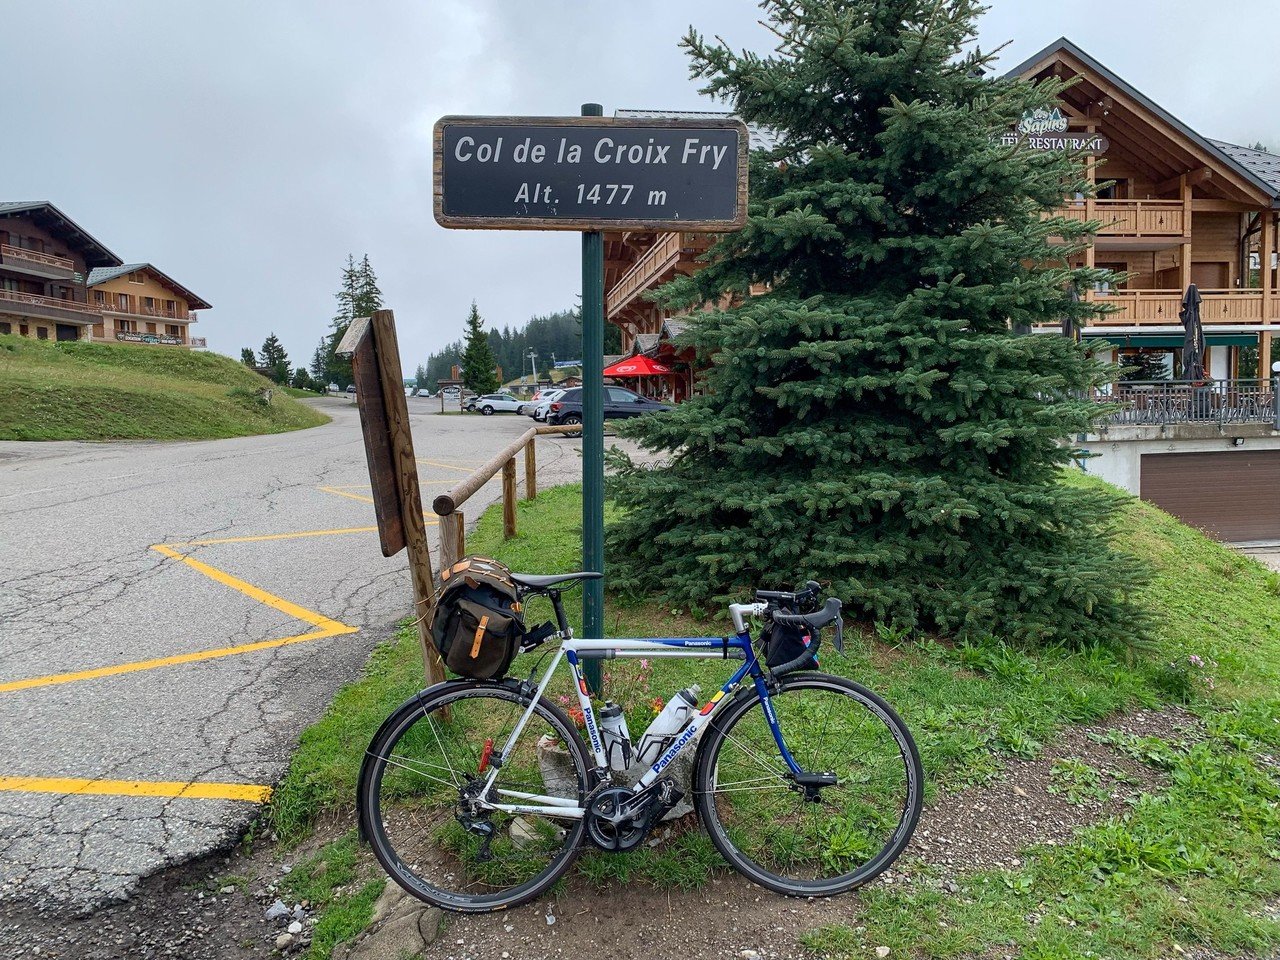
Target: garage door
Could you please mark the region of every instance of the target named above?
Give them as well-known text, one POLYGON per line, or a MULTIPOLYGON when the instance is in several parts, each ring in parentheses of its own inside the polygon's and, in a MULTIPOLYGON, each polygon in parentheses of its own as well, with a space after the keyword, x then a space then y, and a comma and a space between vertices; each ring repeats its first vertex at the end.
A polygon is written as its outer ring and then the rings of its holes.
POLYGON ((1140 496, 1219 540, 1231 542, 1266 540, 1280 540, 1280 450, 1243 450, 1228 452, 1157 454, 1143 455, 1141 459, 1140 496))

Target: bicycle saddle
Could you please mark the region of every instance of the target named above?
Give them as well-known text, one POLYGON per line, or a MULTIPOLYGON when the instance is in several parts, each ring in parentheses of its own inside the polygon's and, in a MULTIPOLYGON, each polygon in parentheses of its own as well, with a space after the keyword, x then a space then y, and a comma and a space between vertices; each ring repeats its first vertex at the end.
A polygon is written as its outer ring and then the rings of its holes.
POLYGON ((533 589, 543 589, 552 587, 562 583, 577 581, 601 579, 604 575, 598 572, 580 571, 570 573, 547 575, 541 575, 512 573, 511 578, 517 584, 523 587, 533 589))

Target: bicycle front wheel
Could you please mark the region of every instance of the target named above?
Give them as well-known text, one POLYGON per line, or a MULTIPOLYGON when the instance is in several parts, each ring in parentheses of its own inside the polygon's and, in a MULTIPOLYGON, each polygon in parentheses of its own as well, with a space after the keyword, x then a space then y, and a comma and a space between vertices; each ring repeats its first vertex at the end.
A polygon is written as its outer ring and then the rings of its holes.
POLYGON ((580 850, 584 821, 540 812, 515 813, 490 809, 489 803, 526 804, 549 809, 549 802, 525 799, 530 795, 561 799, 580 808, 590 788, 586 749, 572 724, 557 707, 540 697, 514 746, 504 757, 500 754, 530 702, 512 686, 498 683, 457 682, 440 685, 406 702, 382 727, 368 749, 357 786, 361 829, 382 866, 401 887, 420 899, 449 911, 474 912, 502 909, 528 901, 547 889, 567 870, 580 850), (489 792, 481 796, 488 774, 499 762, 498 775, 489 792))
POLYGON ((712 723, 700 745, 695 776, 697 809, 715 845, 730 864, 754 882, 788 896, 826 896, 846 892, 872 880, 897 858, 909 842, 921 810, 923 775, 917 750, 905 725, 882 698, 854 682, 830 675, 809 673, 786 676, 769 698, 789 752, 806 774, 834 774, 834 783, 807 788, 794 778, 778 747, 755 690, 734 699, 712 723))

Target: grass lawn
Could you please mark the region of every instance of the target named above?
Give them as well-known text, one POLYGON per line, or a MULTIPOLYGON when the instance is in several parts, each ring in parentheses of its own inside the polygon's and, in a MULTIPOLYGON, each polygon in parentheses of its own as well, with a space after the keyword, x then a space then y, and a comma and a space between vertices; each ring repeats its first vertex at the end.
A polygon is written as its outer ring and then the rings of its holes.
POLYGON ((0 334, 0 383, 4 392, 0 408, 0 440, 210 439, 294 430, 328 422, 324 414, 297 401, 243 364, 217 354, 148 346, 42 341, 0 334), (258 391, 273 388, 271 403, 264 403, 258 391))
MULTIPOLYGON (((1125 814, 1084 828, 1067 844, 1032 850, 1017 868, 963 873, 955 890, 932 880, 926 867, 912 884, 874 884, 860 892, 860 925, 819 927, 805 935, 804 944, 826 956, 865 957, 875 945, 890 946, 895 956, 958 957, 1013 954, 1037 958, 1170 956, 1173 945, 1208 945, 1233 954, 1280 943, 1280 925, 1263 917, 1262 905, 1280 897, 1280 785, 1275 757, 1280 749, 1280 578, 1147 505, 1132 500, 1117 523, 1119 544, 1149 560, 1156 574, 1140 598, 1156 624, 1151 646, 1129 654, 1090 646, 1032 651, 1014 648, 995 638, 959 646, 934 639, 906 638, 872 626, 848 635, 845 657, 824 654, 823 669, 856 678, 885 695, 905 719, 919 744, 929 784, 926 801, 991 780, 1010 759, 1034 757, 1064 726, 1096 722, 1125 709, 1182 702, 1203 720, 1205 737, 1194 745, 1130 740, 1118 745, 1167 776, 1167 790, 1141 798, 1125 814)), ((354 782, 362 752, 382 718, 418 688, 422 670, 414 633, 407 629, 375 653, 364 678, 341 691, 326 716, 309 730, 271 805, 272 826, 287 843, 305 836, 322 817, 353 819, 354 782)), ((468 544, 472 552, 496 556, 517 570, 553 572, 576 568, 580 541, 579 489, 563 486, 520 505, 520 537, 502 542, 500 509, 487 511, 468 544)), ((699 830, 662 846, 619 857, 587 853, 575 869, 591 881, 697 886, 725 867, 699 830)), ((727 676, 724 663, 657 659, 647 671, 632 663, 606 670, 608 694, 629 707, 631 730, 642 730, 651 714, 647 703, 697 679, 705 687, 727 676)), ((610 636, 713 634, 725 628, 652 603, 624 603, 611 597, 606 623, 610 636)), ((335 897, 345 930, 369 915, 346 897, 335 897)), ((534 668, 528 657, 515 661, 514 675, 534 668)), ((1098 482, 1072 473, 1064 482, 1083 484, 1098 482)))

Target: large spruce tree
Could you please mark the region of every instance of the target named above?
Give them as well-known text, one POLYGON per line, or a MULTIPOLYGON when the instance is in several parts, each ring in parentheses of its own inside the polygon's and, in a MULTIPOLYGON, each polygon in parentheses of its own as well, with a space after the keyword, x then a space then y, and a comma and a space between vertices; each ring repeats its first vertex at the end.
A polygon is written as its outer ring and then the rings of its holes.
POLYGON ((856 616, 961 636, 989 633, 1040 641, 1126 640, 1133 621, 1124 593, 1142 575, 1136 562, 1111 550, 1106 533, 1115 498, 1062 482, 1072 439, 1089 428, 1095 411, 1083 396, 1108 370, 1068 337, 1012 332, 1071 313, 1083 322, 1092 308, 1067 295, 1069 282, 1092 282, 1100 273, 1066 269, 1064 256, 1083 248, 1089 228, 1050 216, 1066 197, 1089 190, 1079 158, 1001 143, 1027 111, 1052 104, 1060 86, 993 78, 992 56, 973 48, 979 4, 973 0, 771 0, 762 4, 777 52, 770 56, 736 53, 691 31, 684 41, 696 75, 742 119, 777 132, 777 148, 752 156, 752 197, 746 229, 720 239, 705 270, 665 288, 668 303, 693 309, 735 295, 730 308, 693 313, 686 338, 706 366, 701 393, 668 415, 632 420, 622 431, 663 458, 655 469, 615 456, 614 495, 627 513, 609 532, 612 583, 701 607, 812 577, 830 585, 856 616))

